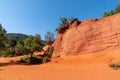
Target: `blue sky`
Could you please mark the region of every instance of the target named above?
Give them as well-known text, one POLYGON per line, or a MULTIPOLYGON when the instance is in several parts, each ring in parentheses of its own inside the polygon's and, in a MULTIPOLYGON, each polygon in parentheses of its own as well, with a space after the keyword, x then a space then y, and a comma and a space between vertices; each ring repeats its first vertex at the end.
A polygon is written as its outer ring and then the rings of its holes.
POLYGON ((55 32, 55 28, 59 25, 60 20, 60 17, 75 17, 79 19, 80 20, 82 20, 90 18, 100 18, 105 11, 109 11, 115 8, 118 3, 119 0, 118 1, 116 0, 0 0, 0 22, 7 31, 9 33, 22 33, 30 35, 30 34, 33 35, 37 33, 41 35, 42 39, 47 31, 50 31, 55 32))

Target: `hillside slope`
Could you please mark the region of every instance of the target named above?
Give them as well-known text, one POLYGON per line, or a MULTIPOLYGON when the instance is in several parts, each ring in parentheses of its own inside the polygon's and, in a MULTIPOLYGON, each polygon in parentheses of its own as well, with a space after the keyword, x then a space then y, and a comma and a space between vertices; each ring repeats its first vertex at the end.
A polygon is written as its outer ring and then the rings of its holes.
POLYGON ((118 52, 120 49, 120 14, 117 14, 109 17, 98 19, 90 19, 82 21, 79 25, 77 20, 76 20, 72 23, 66 31, 66 32, 61 34, 59 33, 58 32, 57 37, 53 45, 54 47, 54 55, 67 55, 65 54, 70 55, 78 54, 89 53, 100 52, 105 50, 114 51, 112 50, 117 49, 118 52))

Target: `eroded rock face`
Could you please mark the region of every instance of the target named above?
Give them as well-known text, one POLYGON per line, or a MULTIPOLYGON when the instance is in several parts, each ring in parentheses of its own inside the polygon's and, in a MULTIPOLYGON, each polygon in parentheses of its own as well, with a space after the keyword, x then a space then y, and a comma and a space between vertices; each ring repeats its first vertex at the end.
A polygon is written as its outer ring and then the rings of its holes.
POLYGON ((62 53, 71 55, 72 54, 80 54, 85 53, 98 52, 104 50, 118 48, 119 50, 120 46, 120 14, 117 14, 109 17, 98 19, 90 19, 83 21, 82 21, 79 25, 77 20, 76 20, 72 23, 66 31, 65 33, 61 34, 58 33, 57 37, 53 45, 54 47, 54 54, 58 54, 62 53))

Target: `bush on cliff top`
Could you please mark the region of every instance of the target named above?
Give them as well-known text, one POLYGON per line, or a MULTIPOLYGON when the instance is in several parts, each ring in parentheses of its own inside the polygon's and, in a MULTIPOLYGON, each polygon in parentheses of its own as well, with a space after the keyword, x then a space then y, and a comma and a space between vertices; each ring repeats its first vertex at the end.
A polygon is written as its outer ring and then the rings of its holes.
POLYGON ((77 20, 77 18, 67 18, 63 17, 61 18, 60 19, 60 23, 58 27, 57 26, 56 31, 59 33, 63 33, 69 28, 69 24, 73 22, 75 20, 77 20))
POLYGON ((111 12, 104 12, 103 17, 107 17, 115 14, 120 13, 120 5, 117 5, 115 9, 110 11, 111 12))

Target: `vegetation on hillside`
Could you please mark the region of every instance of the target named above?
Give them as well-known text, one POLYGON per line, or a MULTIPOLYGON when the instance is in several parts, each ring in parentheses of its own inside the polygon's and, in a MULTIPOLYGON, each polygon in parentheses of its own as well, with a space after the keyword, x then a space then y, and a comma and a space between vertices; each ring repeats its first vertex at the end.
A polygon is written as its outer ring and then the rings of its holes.
POLYGON ((19 33, 8 33, 6 34, 7 40, 8 42, 12 40, 14 40, 18 42, 18 41, 22 41, 27 38, 28 38, 28 35, 23 34, 19 33))
POLYGON ((5 49, 5 43, 6 41, 5 42, 6 38, 6 31, 2 26, 0 23, 0 50, 5 49))
POLYGON ((115 9, 110 11, 111 12, 104 12, 103 17, 105 17, 110 16, 115 14, 120 13, 120 5, 117 5, 115 9))
POLYGON ((45 40, 47 45, 48 43, 50 45, 54 42, 55 38, 54 39, 55 34, 52 32, 48 31, 45 35, 45 40))
POLYGON ((53 50, 53 47, 48 48, 47 51, 43 52, 46 54, 44 54, 40 57, 38 58, 37 56, 33 56, 33 53, 36 51, 40 51, 38 52, 45 51, 41 48, 43 48, 45 44, 47 44, 51 45, 54 40, 54 34, 51 32, 47 32, 45 36, 45 39, 47 40, 41 40, 41 38, 39 34, 35 35, 36 36, 31 35, 27 36, 29 35, 21 34, 11 33, 7 34, 6 30, 3 28, 1 24, 0 25, 0 57, 10 57, 14 56, 27 55, 27 57, 22 57, 20 60, 20 62, 25 62, 30 64, 43 63, 44 63, 50 60, 53 50))
POLYGON ((69 28, 69 24, 72 22, 74 22, 72 21, 78 19, 76 18, 67 18, 64 17, 60 18, 60 23, 58 27, 57 26, 56 31, 59 33, 63 33, 69 28))
POLYGON ((36 34, 38 35, 33 36, 31 35, 27 38, 24 40, 24 49, 26 54, 30 54, 30 58, 31 57, 33 56, 33 52, 36 51, 42 51, 41 42, 40 35, 36 34))

